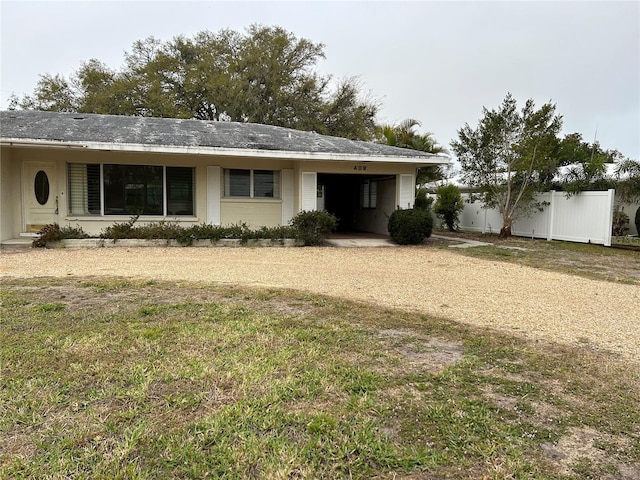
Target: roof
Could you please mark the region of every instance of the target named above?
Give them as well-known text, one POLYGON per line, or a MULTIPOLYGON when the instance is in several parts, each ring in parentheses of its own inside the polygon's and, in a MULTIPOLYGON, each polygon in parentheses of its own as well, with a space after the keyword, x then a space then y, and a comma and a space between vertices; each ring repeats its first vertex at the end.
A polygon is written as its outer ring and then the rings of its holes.
POLYGON ((352 140, 274 126, 249 123, 108 115, 37 111, 2 111, 0 115, 1 143, 6 144, 77 147, 108 150, 248 156, 336 160, 387 161, 423 164, 448 163, 447 156, 394 147, 368 142, 352 140))

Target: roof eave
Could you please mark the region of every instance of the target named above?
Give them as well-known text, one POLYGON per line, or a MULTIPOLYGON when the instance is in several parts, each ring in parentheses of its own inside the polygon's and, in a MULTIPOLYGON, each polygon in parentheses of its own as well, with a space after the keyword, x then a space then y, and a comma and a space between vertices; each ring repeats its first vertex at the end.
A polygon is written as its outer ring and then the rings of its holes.
POLYGON ((417 166, 449 163, 449 157, 444 154, 431 154, 427 156, 401 156, 321 152, 308 152, 217 147, 197 146, 180 146, 95 142, 79 142, 13 138, 1 138, 0 145, 43 148, 61 148, 103 151, 137 152, 194 155, 240 157, 271 158, 310 161, 344 161, 413 164, 417 166))

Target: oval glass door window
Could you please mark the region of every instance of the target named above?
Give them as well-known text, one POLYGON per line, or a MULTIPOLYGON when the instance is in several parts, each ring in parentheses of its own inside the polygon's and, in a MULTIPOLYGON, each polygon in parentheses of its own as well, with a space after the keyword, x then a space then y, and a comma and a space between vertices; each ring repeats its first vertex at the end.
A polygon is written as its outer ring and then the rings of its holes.
POLYGON ((34 191, 36 199, 40 205, 44 205, 48 202, 50 190, 49 181, 47 174, 41 170, 36 173, 34 184, 34 191))

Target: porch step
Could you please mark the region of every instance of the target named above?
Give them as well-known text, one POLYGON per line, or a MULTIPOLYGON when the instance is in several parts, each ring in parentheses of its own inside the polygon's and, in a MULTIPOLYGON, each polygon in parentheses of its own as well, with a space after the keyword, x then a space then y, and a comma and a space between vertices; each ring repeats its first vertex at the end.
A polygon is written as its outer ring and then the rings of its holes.
POLYGON ((15 250, 28 249, 32 247, 33 237, 22 237, 24 238, 8 239, 0 242, 0 249, 5 250, 15 250))

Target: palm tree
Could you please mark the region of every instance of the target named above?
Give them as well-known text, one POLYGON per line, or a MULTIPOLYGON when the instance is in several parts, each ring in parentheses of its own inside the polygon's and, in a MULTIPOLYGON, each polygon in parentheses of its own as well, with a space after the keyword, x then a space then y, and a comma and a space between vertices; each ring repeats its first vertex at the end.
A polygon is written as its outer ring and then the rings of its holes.
POLYGON ((442 147, 438 145, 432 133, 419 134, 414 128, 422 125, 418 120, 409 118, 396 125, 383 125, 378 128, 378 134, 379 142, 392 146, 403 148, 407 148, 436 154, 445 151, 442 147))
POLYGON ((617 178, 616 193, 619 199, 625 203, 632 203, 638 201, 640 198, 640 162, 632 159, 625 158, 620 161, 617 164, 614 172, 617 178))
MULTIPOLYGON (((439 145, 431 132, 427 132, 424 134, 420 134, 413 128, 421 126, 421 121, 409 118, 396 125, 383 125, 379 127, 377 136, 379 143, 383 143, 392 146, 411 149, 435 154, 442 153, 447 153, 443 146, 439 145)), ((439 165, 419 168, 418 174, 416 180, 418 184, 420 184, 443 179, 445 175, 439 165)))

